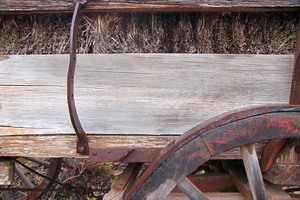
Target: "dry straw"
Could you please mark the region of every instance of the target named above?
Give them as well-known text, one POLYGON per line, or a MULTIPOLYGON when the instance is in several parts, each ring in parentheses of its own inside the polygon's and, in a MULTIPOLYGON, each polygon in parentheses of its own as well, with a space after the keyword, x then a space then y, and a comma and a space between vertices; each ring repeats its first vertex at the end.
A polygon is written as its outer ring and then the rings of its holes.
MULTIPOLYGON (((103 14, 84 15, 80 27, 79 33, 80 43, 78 47, 80 53, 214 53, 255 54, 290 54, 294 52, 298 22, 297 13, 154 13, 101 13, 103 14)), ((0 54, 57 54, 68 53, 69 49, 69 30, 71 18, 70 14, 54 14, 52 15, 30 15, 8 16, 0 16, 0 54)))

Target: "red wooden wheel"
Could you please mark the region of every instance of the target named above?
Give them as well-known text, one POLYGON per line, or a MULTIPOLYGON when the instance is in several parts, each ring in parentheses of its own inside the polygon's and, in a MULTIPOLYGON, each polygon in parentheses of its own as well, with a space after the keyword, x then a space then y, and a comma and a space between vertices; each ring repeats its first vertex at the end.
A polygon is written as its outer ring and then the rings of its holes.
POLYGON ((165 199, 178 183, 182 190, 184 185, 190 187, 187 195, 194 199, 207 199, 202 192, 198 190, 188 183, 186 176, 192 173, 200 166, 211 158, 219 154, 236 147, 241 147, 246 170, 252 193, 254 199, 266 199, 265 191, 260 189, 263 183, 261 173, 257 173, 259 167, 255 151, 253 144, 257 142, 281 138, 300 138, 300 106, 269 106, 244 110, 216 118, 193 128, 180 137, 166 152, 150 164, 149 166, 133 186, 127 195, 125 199, 165 199), (251 175, 256 176, 251 178, 251 175), (195 198, 190 196, 195 195, 195 198))

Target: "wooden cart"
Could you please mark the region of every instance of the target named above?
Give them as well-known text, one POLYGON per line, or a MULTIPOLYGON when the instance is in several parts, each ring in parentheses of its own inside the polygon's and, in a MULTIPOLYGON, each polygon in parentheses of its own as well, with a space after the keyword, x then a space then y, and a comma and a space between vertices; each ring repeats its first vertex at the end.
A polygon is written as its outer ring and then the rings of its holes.
MULTIPOLYGON (((1 185, 11 185, 14 172, 23 181, 25 186, 21 188, 1 187, 2 191, 17 189, 27 192, 23 199, 35 199, 49 189, 58 175, 63 157, 88 159, 92 162, 124 162, 129 164, 118 180, 112 186, 112 190, 103 198, 110 199, 249 199, 299 199, 300 173, 300 109, 298 105, 300 101, 300 31, 294 56, 288 55, 226 55, 204 54, 138 54, 80 55, 76 56, 76 32, 80 17, 79 8, 84 1, 74 1, 75 8, 71 30, 71 55, 0 55, 0 125, 1 185), (46 175, 37 174, 44 179, 39 185, 33 185, 24 175, 19 166, 24 165, 18 158, 24 158, 48 167, 46 175), (35 158, 50 158, 48 163, 35 158), (77 111, 75 106, 74 89, 75 88, 77 111), (76 77, 75 72, 76 59, 77 65, 76 77), (68 74, 68 86, 66 79, 68 74)), ((143 2, 135 1, 89 1, 82 9, 93 12, 104 11, 216 11, 220 12, 243 11, 300 11, 300 1, 288 1, 147 1, 143 2)), ((0 9, 1 13, 20 12, 43 12, 45 8, 55 11, 69 11, 73 9, 73 3, 64 3, 57 7, 57 1, 30 1, 29 6, 20 5, 15 1, 3 1, 3 5, 0 9)), ((91 191, 84 191, 83 197, 91 191)))

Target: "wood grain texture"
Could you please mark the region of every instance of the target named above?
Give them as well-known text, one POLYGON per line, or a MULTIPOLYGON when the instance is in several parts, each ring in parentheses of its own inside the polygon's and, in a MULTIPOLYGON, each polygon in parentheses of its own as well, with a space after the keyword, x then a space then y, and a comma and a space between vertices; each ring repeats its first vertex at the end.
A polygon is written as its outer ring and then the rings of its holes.
MULTIPOLYGON (((87 158, 89 156, 76 153, 76 135, 51 135, 39 136, 26 136, 6 136, 0 137, 0 156, 32 157, 43 157, 47 158, 52 157, 87 158)), ((137 148, 164 148, 179 136, 135 136, 137 135, 125 136, 98 136, 93 135, 89 137, 90 147, 93 148, 130 148, 134 149, 137 148)), ((242 159, 239 147, 218 155, 212 158, 213 160, 236 159, 242 159)), ((266 143, 264 142, 256 144, 256 149, 259 159, 266 143)), ((107 162, 104 157, 102 162, 107 162)))
POLYGON ((128 165, 124 171, 120 176, 116 182, 112 183, 110 192, 104 195, 104 200, 123 200, 128 191, 135 181, 137 177, 138 176, 143 164, 141 163, 132 163, 128 165))
MULTIPOLYGON (((88 158, 88 155, 83 155, 76 153, 76 135, 57 135, 55 136, 8 136, 0 138, 0 156, 6 156, 29 157, 58 157, 81 158, 88 158)), ((168 143, 176 138, 176 136, 89 136, 90 148, 120 148, 124 147, 133 148, 164 148, 168 143)))
MULTIPOLYGON (((211 200, 243 200, 245 199, 241 193, 237 193, 229 192, 223 193, 218 192, 214 193, 206 193, 207 197, 211 200)), ((170 193, 166 199, 167 200, 191 200, 185 194, 181 193, 170 193)))
MULTIPOLYGON (((169 54, 119 54, 115 55, 79 55, 75 83, 75 96, 79 117, 86 132, 90 134, 129 134, 152 135, 179 135, 200 123, 222 113, 245 107, 267 104, 288 103, 291 80, 293 56, 287 55, 215 55, 169 54)), ((66 78, 68 62, 68 55, 33 55, 31 56, 11 56, 7 59, 0 62, 0 136, 59 134, 74 134, 69 117, 66 96, 66 78)))
MULTIPOLYGON (((158 11, 163 12, 186 11, 257 11, 292 11, 299 10, 300 4, 298 0, 280 1, 282 0, 258 0, 254 1, 250 0, 246 1, 238 0, 186 0, 179 1, 173 0, 159 0, 145 1, 133 0, 129 1, 111 0, 100 1, 96 0, 89 0, 87 4, 85 5, 84 10, 88 12, 101 12, 106 11, 129 12, 156 12, 158 11)), ((45 1, 39 0, 30 0, 26 1, 14 0, 0 0, 0 13, 19 12, 23 13, 30 12, 38 13, 43 12, 71 12, 73 9, 73 5, 72 0, 59 0, 61 1, 49 0, 45 1)))
POLYGON ((0 184, 1 186, 6 185, 11 185, 14 181, 14 168, 15 162, 10 160, 0 160, 0 184))

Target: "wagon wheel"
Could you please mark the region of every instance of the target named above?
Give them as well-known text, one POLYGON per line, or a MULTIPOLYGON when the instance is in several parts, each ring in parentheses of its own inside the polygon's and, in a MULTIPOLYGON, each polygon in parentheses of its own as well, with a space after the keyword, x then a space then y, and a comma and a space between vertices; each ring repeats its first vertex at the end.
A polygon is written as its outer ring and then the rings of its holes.
MULTIPOLYGON (((43 159, 29 158, 17 158, 15 161, 15 179, 14 186, 17 188, 14 190, 18 191, 18 187, 23 188, 40 189, 40 190, 24 192, 25 191, 19 191, 17 195, 18 196, 13 199, 17 198, 20 200, 33 200, 38 198, 42 196, 46 191, 41 190, 50 188, 58 176, 59 175, 62 163, 62 159, 60 158, 43 159), (43 176, 39 175, 42 174, 43 176)), ((4 199, 9 198, 9 196, 14 196, 8 192, 3 192, 4 199)))
POLYGON ((215 119, 200 125, 188 131, 183 135, 169 148, 158 158, 152 162, 133 186, 127 195, 125 199, 165 199, 176 185, 192 199, 198 199, 203 200, 208 199, 199 189, 192 185, 186 176, 194 172, 200 166, 211 158, 236 147, 241 147, 244 163, 247 174, 253 175, 248 178, 251 190, 250 197, 252 192, 254 199, 266 199, 266 193, 264 189, 264 185, 260 171, 257 158, 253 144, 257 142, 280 138, 300 138, 300 106, 270 106, 250 109, 219 117, 215 119))

